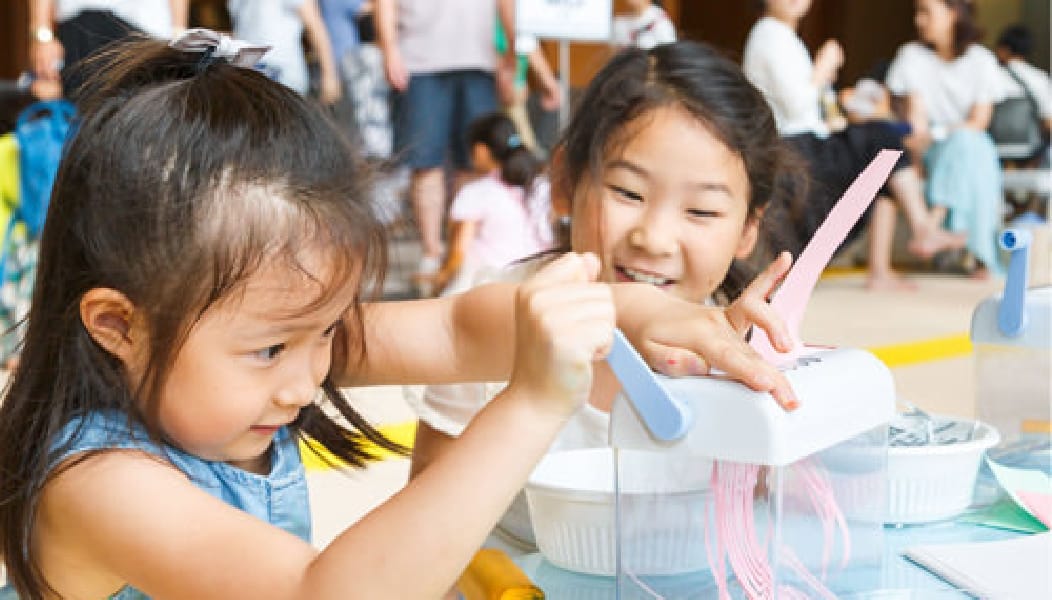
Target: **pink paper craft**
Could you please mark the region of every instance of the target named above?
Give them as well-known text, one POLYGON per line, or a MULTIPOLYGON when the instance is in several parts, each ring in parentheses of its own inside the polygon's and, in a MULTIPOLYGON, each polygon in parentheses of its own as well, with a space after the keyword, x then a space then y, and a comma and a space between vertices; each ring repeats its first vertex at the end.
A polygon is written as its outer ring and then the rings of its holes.
POLYGON ((780 287, 771 298, 771 306, 787 326, 793 345, 792 351, 783 354, 774 349, 766 333, 761 328, 754 328, 750 344, 756 351, 770 363, 780 366, 793 363, 803 350, 799 332, 805 311, 815 285, 834 252, 860 218, 891 173, 900 156, 900 151, 882 150, 855 180, 830 212, 793 265, 780 287))
POLYGON ((1015 493, 1024 505, 1024 508, 1047 527, 1052 528, 1052 494, 1047 494, 1036 492, 1019 490, 1015 493))

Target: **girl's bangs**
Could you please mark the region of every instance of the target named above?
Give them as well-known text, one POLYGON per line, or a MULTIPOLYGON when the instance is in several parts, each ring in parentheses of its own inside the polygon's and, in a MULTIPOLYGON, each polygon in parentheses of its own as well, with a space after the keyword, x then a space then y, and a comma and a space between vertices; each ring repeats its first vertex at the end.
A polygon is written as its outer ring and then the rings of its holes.
POLYGON ((375 226, 371 214, 341 193, 320 192, 291 190, 286 185, 241 185, 224 191, 225 201, 213 204, 215 214, 205 221, 211 224, 201 232, 202 243, 215 247, 212 266, 205 271, 211 274, 211 289, 204 304, 204 308, 231 295, 261 269, 283 267, 302 277, 305 285, 312 293, 305 296, 305 303, 296 311, 309 311, 329 303, 354 286, 354 302, 371 291, 380 289, 386 256, 386 242, 381 228, 375 226))

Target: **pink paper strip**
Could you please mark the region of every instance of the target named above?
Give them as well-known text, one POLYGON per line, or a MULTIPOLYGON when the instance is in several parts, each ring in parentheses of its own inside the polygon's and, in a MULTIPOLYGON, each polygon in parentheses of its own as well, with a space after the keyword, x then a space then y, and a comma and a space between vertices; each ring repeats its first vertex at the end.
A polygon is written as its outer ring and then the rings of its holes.
POLYGON ((1052 528, 1052 494, 1047 494, 1036 492, 1017 490, 1016 494, 1025 506, 1023 507, 1047 527, 1052 528))
POLYGON ((758 328, 754 328, 750 345, 769 362, 776 365, 792 364, 803 349, 799 333, 805 311, 815 285, 834 252, 861 217, 889 176, 900 156, 900 151, 882 150, 850 186, 815 233, 790 270, 779 289, 772 295, 771 306, 786 324, 794 346, 791 352, 782 354, 775 350, 765 332, 758 328))

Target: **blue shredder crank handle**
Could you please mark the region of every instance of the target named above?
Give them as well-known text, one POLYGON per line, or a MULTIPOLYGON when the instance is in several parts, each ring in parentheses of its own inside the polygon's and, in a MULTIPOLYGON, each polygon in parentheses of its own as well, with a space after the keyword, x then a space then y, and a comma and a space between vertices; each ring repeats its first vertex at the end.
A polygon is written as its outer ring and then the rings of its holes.
POLYGON ((689 407, 669 394, 656 377, 654 373, 619 330, 615 329, 613 345, 607 359, 625 394, 633 405, 644 424, 654 437, 663 441, 674 441, 684 437, 693 421, 693 414, 689 407))
POLYGON ((1016 337, 1024 331, 1026 324, 1026 313, 1025 304, 1028 279, 1029 247, 1031 243, 1031 232, 1021 229, 1005 229, 998 238, 999 244, 1003 249, 1010 252, 1009 262, 1005 286, 998 308, 998 328, 1002 334, 1008 337, 1016 337))

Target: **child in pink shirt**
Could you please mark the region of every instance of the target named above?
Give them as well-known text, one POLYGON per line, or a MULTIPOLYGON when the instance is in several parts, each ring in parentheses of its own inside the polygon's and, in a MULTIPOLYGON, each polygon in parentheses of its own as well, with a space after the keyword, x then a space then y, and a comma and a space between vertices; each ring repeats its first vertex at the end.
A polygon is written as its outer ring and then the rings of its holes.
POLYGON ((480 178, 464 186, 454 198, 449 216, 453 227, 449 254, 434 280, 436 291, 451 293, 466 290, 488 273, 493 273, 518 260, 549 249, 553 240, 550 215, 549 183, 539 175, 541 164, 523 143, 513 122, 502 113, 494 113, 480 118, 472 123, 467 133, 473 168, 480 178))

